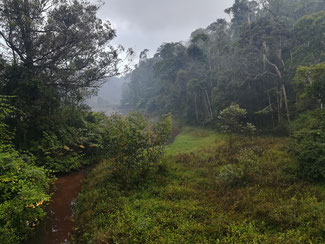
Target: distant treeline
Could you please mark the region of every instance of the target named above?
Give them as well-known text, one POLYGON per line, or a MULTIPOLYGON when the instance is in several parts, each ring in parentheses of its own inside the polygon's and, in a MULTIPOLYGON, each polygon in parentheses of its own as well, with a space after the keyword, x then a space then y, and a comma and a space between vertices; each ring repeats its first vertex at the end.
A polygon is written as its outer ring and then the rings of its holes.
POLYGON ((313 89, 313 71, 313 65, 319 64, 318 69, 320 79, 324 79, 324 67, 320 63, 324 62, 324 46, 325 2, 318 0, 266 0, 260 1, 236 0, 234 4, 224 11, 231 17, 230 23, 223 19, 219 19, 207 27, 195 30, 186 44, 180 42, 162 44, 154 56, 149 58, 145 49, 141 54, 139 63, 134 71, 130 75, 130 82, 124 87, 122 105, 151 114, 159 114, 168 112, 188 123, 201 125, 206 124, 214 124, 220 111, 227 107, 232 103, 236 103, 248 111, 248 119, 261 128, 272 128, 281 127, 304 111, 322 107, 323 94, 319 88, 313 89))

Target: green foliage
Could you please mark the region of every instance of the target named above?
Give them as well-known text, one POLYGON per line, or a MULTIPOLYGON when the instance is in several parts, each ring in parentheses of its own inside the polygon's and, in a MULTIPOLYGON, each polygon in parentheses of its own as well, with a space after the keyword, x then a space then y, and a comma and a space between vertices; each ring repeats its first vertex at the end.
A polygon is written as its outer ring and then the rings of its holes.
POLYGON ((197 151, 202 150, 202 148, 208 148, 213 147, 216 142, 222 138, 222 140, 225 136, 226 135, 217 134, 212 131, 208 131, 204 129, 200 129, 193 127, 184 127, 181 132, 175 139, 175 140, 172 145, 167 145, 166 148, 166 153, 169 154, 182 154, 197 151))
POLYGON ((292 80, 302 72, 310 74, 310 69, 304 71, 300 67, 296 75, 296 68, 300 66, 316 65, 325 61, 325 57, 322 48, 325 18, 325 5, 323 1, 317 0, 267 0, 263 1, 245 0, 236 0, 225 12, 231 15, 231 22, 221 18, 207 27, 194 30, 187 45, 179 43, 164 43, 153 57, 140 62, 130 76, 130 81, 126 86, 125 93, 123 97, 124 105, 154 115, 170 112, 179 119, 191 125, 212 125, 216 123, 219 113, 233 102, 246 109, 248 119, 261 129, 269 130, 273 128, 278 135, 286 136, 289 132, 282 126, 291 121, 296 116, 295 103, 303 110, 321 106, 323 97, 322 91, 324 85, 319 65, 317 78, 313 79, 313 89, 296 90, 299 84, 293 84, 292 80))
POLYGON ((100 159, 103 155, 102 143, 104 132, 104 121, 106 116, 103 114, 89 112, 89 111, 79 107, 71 106, 63 108, 50 118, 44 129, 41 139, 29 142, 29 149, 37 158, 37 164, 43 166, 56 172, 68 172, 72 170, 77 169, 86 164, 92 163, 100 159))
POLYGON ((325 137, 325 112, 322 110, 317 110, 315 111, 309 112, 302 114, 292 126, 292 138, 294 139, 294 143, 292 146, 292 150, 294 151, 298 161, 301 174, 311 179, 318 180, 325 180, 325 143, 324 145, 325 137))
POLYGON ((245 184, 250 182, 254 176, 260 174, 260 165, 258 157, 253 150, 248 149, 242 150, 239 154, 236 159, 237 162, 234 164, 227 164, 222 166, 217 177, 217 180, 222 180, 223 184, 232 186, 245 184))
POLYGON ((244 170, 241 166, 237 165, 230 164, 226 164, 220 168, 220 171, 217 178, 224 182, 225 184, 234 185, 242 183, 242 179, 243 179, 245 175, 244 170))
POLYGON ((319 44, 321 43, 323 38, 321 33, 324 31, 325 15, 324 8, 322 8, 309 15, 304 16, 295 23, 294 30, 295 34, 297 38, 298 43, 301 45, 295 50, 294 61, 297 65, 314 65, 321 62, 325 61, 325 57, 319 44))
POLYGON ((170 136, 171 128, 171 117, 167 116, 160 122, 149 124, 139 113, 131 112, 128 116, 124 117, 116 114, 108 117, 105 122, 105 127, 103 139, 103 149, 106 153, 106 155, 113 163, 116 179, 120 181, 125 185, 130 185, 136 182, 145 180, 147 174, 152 166, 156 165, 163 152, 163 145, 166 143, 170 136))
POLYGON ((5 122, 5 120, 9 114, 10 114, 15 110, 14 107, 9 104, 8 99, 11 97, 5 96, 0 96, 0 150, 3 150, 4 148, 5 147, 10 146, 11 142, 13 138, 13 134, 9 131, 9 127, 8 126, 5 122))
POLYGON ((313 185, 298 178, 293 174, 296 163, 293 156, 285 150, 286 140, 270 138, 251 138, 244 140, 238 140, 238 149, 237 162, 232 164, 234 170, 237 164, 246 166, 246 180, 241 184, 232 185, 216 180, 216 176, 225 165, 219 154, 216 158, 215 151, 224 144, 221 138, 217 138, 218 142, 213 148, 206 148, 206 141, 201 139, 209 136, 211 132, 193 128, 184 130, 180 136, 169 146, 172 153, 165 157, 160 167, 165 170, 152 171, 146 183, 141 186, 130 189, 120 188, 119 183, 110 178, 112 174, 112 162, 107 161, 100 164, 89 175, 84 185, 76 206, 76 217, 77 231, 75 237, 75 243, 107 242, 112 243, 126 242, 139 243, 291 243, 324 243, 325 211, 324 207, 325 193, 323 186, 313 185), (193 148, 192 152, 185 153, 179 145, 187 142, 189 137, 198 139, 197 143, 202 145, 193 148))
POLYGON ((11 150, 6 152, 0 151, 0 243, 18 243, 28 237, 35 228, 35 227, 45 216, 44 205, 50 200, 50 196, 48 195, 49 187, 49 180, 46 171, 42 168, 33 166, 33 158, 27 155, 22 155, 15 151, 11 150))
POLYGON ((219 19, 207 27, 195 30, 191 35, 189 44, 185 46, 179 43, 166 43, 161 46, 153 58, 147 58, 138 65, 131 75, 123 97, 124 105, 153 114, 170 112, 181 120, 197 125, 215 123, 220 112, 234 102, 247 109, 248 116, 253 119, 263 128, 280 124, 285 116, 289 122, 295 97, 291 83, 296 68, 300 65, 308 65, 323 61, 323 53, 320 49, 322 40, 323 13, 314 13, 325 8, 325 4, 318 0, 262 1, 236 0, 231 7, 225 10, 232 18, 230 23, 223 19, 219 19), (268 112, 262 114, 258 111, 268 112))
POLYGON ((255 126, 250 123, 246 123, 242 120, 244 120, 247 113, 246 109, 241 109, 238 104, 233 104, 219 113, 218 119, 220 120, 221 126, 221 127, 224 131, 225 132, 229 133, 248 134, 253 134, 256 130, 255 126))
POLYGON ((1 97, 0 104, 0 153, 0 243, 16 244, 27 238, 38 223, 45 216, 44 205, 49 201, 50 197, 48 194, 50 181, 47 175, 47 171, 42 168, 36 167, 34 161, 34 157, 26 153, 20 153, 14 149, 11 141, 13 133, 10 132, 7 126, 4 122, 5 117, 9 115, 15 109, 6 103, 6 98, 1 97))
POLYGON ((299 110, 322 108, 325 100, 325 63, 321 63, 314 66, 302 66, 298 67, 293 83, 294 87, 296 91, 298 100, 297 102, 297 106, 299 110))
MULTIPOLYGON (((41 89, 45 87, 52 89, 51 86, 56 85, 56 90, 62 92, 62 90, 70 93, 70 97, 75 94, 81 95, 80 89, 90 87, 98 83, 99 79, 108 74, 113 75, 118 73, 116 66, 119 60, 117 57, 117 50, 108 44, 115 36, 115 32, 108 23, 96 17, 99 7, 84 1, 76 1, 72 2, 64 1, 59 2, 51 0, 41 3, 35 1, 25 2, 21 0, 10 0, 2 3, 0 11, 1 41, 8 47, 2 50, 10 63, 27 68, 27 73, 35 75, 32 79, 25 80, 23 86, 27 83, 33 86, 36 81, 41 89), (22 29, 25 34, 20 36, 22 29), (67 28, 59 28, 64 25, 67 28), (63 68, 63 63, 67 66, 63 68), (37 81, 37 78, 41 80, 41 82, 37 81), (48 68, 51 72, 46 71, 48 68)), ((31 78, 30 75, 25 78, 31 78)))
MULTIPOLYGON (((16 0, 1 1, 0 14, 0 40, 2 44, 0 59, 0 94, 14 95, 14 99, 10 99, 10 103, 20 111, 19 116, 12 116, 8 121, 8 125, 16 130, 14 143, 20 149, 28 149, 43 138, 44 133, 53 133, 58 137, 63 136, 57 131, 52 131, 53 127, 52 120, 56 120, 61 114, 65 120, 62 110, 72 107, 78 107, 87 96, 94 93, 101 84, 103 77, 117 75, 120 71, 117 65, 121 62, 117 54, 122 52, 123 47, 116 48, 110 45, 110 41, 116 36, 109 23, 96 17, 99 6, 85 1, 65 1, 47 0, 43 2, 16 0)), ((68 130, 67 134, 73 131, 68 130)))
POLYGON ((92 113, 81 104, 85 95, 93 92, 103 76, 118 74, 119 52, 108 43, 116 36, 111 26, 96 17, 98 7, 84 1, 37 1, 7 0, 0 4, 0 42, 7 47, 0 56, 0 94, 10 94, 0 98, 0 242, 16 243, 24 239, 44 214, 42 206, 49 200, 46 171, 37 165, 58 172, 68 172, 106 156, 107 161, 99 165, 91 175, 80 198, 77 213, 79 220, 78 238, 82 242, 103 242, 162 243, 166 242, 269 243, 324 242, 324 189, 298 178, 299 174, 311 179, 323 180, 325 176, 325 116, 322 109, 325 98, 325 76, 324 53, 322 49, 325 15, 325 4, 319 0, 269 0, 263 1, 237 0, 226 11, 232 18, 229 23, 222 19, 193 32, 188 45, 180 43, 164 43, 152 58, 148 58, 146 49, 141 53, 139 65, 129 76, 130 81, 124 88, 123 106, 156 115, 170 113, 189 124, 204 125, 215 125, 218 118, 224 132, 231 134, 225 140, 220 136, 203 130, 185 131, 168 148, 168 157, 160 162, 171 128, 171 116, 166 116, 161 122, 149 123, 141 115, 134 112, 125 117, 118 115, 106 117, 102 114, 92 113), (293 152, 297 160, 283 146, 288 143, 285 139, 256 138, 240 136, 235 134, 253 134, 257 130, 251 121, 263 128, 273 126, 275 132, 284 136, 295 104, 298 111, 316 110, 301 115, 292 125, 293 152), (15 147, 30 152, 21 154, 15 147))

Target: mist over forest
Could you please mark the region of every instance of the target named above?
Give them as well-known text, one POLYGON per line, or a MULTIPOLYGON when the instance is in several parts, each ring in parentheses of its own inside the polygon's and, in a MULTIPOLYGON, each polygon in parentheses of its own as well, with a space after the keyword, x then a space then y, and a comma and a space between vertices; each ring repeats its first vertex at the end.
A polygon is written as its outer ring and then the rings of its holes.
MULTIPOLYGON (((262 129, 281 127, 306 109, 295 105, 301 102, 300 98, 306 91, 301 76, 306 76, 308 71, 299 66, 319 65, 323 59, 322 46, 319 42, 322 38, 322 24, 323 13, 318 11, 324 8, 324 3, 320 1, 236 1, 232 6, 224 11, 232 17, 230 23, 225 19, 219 19, 207 26, 193 31, 187 42, 162 43, 153 57, 148 57, 148 50, 144 50, 140 55, 140 61, 137 67, 130 75, 130 81, 124 91, 121 104, 127 104, 133 108, 151 114, 158 114, 171 112, 181 119, 190 124, 204 125, 215 124, 219 113, 232 103, 237 103, 248 111, 248 119, 262 129)), ((317 107, 316 100, 313 106, 317 107)), ((323 103, 319 101, 318 107, 323 103)))
POLYGON ((98 3, 75 0, 0 0, 0 244, 115 243, 325 243, 325 34, 325 0, 261 0, 207 1, 185 0, 176 1, 115 0, 98 3))
POLYGON ((93 111, 100 112, 104 112, 108 114, 115 112, 119 112, 121 110, 120 108, 122 96, 122 89, 126 82, 127 82, 125 78, 121 78, 113 77, 112 78, 108 78, 102 86, 101 86, 96 95, 92 95, 91 97, 87 99, 86 104, 90 106, 93 111))

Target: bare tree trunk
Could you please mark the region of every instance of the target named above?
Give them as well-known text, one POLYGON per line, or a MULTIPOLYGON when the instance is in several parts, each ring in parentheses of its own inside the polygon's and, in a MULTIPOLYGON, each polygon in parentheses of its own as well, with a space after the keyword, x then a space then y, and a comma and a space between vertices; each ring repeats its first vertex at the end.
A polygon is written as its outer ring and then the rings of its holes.
POLYGON ((205 93, 203 93, 203 98, 204 102, 208 115, 209 119, 210 117, 210 113, 208 105, 206 98, 205 93))
POLYGON ((287 118, 287 119, 290 123, 290 115, 289 110, 287 97, 286 92, 285 86, 286 85, 282 84, 282 89, 284 101, 286 110, 287 118))
POLYGON ((318 99, 318 101, 321 111, 323 108, 323 104, 322 99, 318 99))
POLYGON ((198 114, 197 105, 197 94, 195 94, 195 109, 197 122, 199 122, 198 114))
POLYGON ((205 87, 204 89, 207 100, 209 111, 211 118, 213 118, 212 108, 211 105, 208 93, 205 87))
POLYGON ((279 100, 281 100, 279 96, 280 96, 280 93, 279 92, 275 93, 277 94, 277 103, 278 117, 278 123, 281 123, 281 101, 279 100))
POLYGON ((273 109, 270 96, 268 92, 267 91, 267 95, 268 99, 271 112, 272 121, 273 127, 274 128, 275 127, 275 123, 274 118, 273 109))
POLYGON ((280 103, 280 110, 282 110, 283 104, 283 96, 282 87, 280 87, 278 92, 280 96, 279 95, 280 103))

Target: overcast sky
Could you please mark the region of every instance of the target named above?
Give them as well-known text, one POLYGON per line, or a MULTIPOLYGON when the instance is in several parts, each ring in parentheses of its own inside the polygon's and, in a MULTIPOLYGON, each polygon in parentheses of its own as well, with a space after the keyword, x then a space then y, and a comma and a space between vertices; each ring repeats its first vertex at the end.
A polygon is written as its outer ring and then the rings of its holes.
POLYGON ((224 13, 224 9, 232 5, 233 0, 104 0, 106 4, 99 10, 99 17, 110 21, 117 32, 118 37, 113 42, 118 43, 132 48, 138 53, 146 48, 150 50, 151 55, 155 53, 158 47, 164 42, 186 41, 192 32, 198 28, 205 27, 219 18, 230 18, 224 13))

